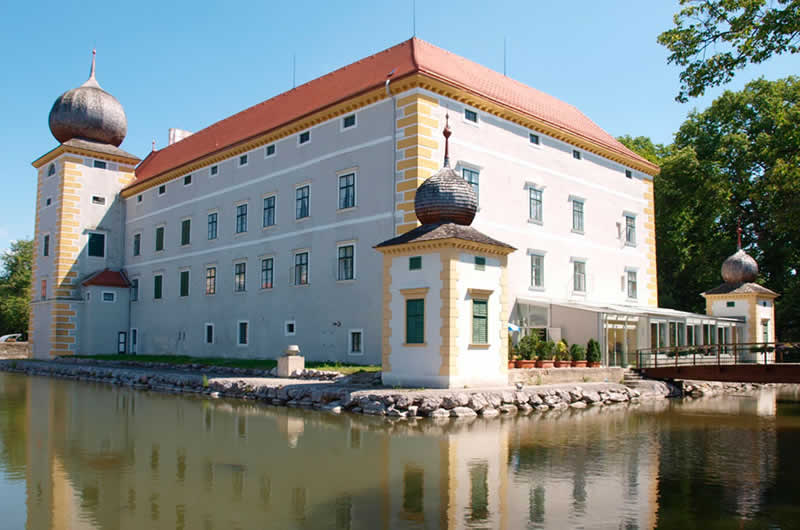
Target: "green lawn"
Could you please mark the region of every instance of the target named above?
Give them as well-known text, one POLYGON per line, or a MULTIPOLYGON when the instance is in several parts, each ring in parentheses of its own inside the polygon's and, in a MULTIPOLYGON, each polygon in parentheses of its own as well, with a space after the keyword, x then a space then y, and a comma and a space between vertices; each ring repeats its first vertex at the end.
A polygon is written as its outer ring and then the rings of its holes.
MULTIPOLYGON (((113 361, 134 361, 138 362, 167 363, 176 365, 197 364, 212 366, 267 370, 277 366, 277 361, 273 359, 244 359, 222 358, 202 358, 187 356, 159 355, 127 355, 110 354, 106 355, 76 355, 71 357, 113 361)), ((305 367, 313 369, 335 371, 345 374, 350 374, 362 371, 369 372, 376 372, 381 370, 381 366, 371 365, 362 365, 329 361, 318 362, 306 360, 305 367)))

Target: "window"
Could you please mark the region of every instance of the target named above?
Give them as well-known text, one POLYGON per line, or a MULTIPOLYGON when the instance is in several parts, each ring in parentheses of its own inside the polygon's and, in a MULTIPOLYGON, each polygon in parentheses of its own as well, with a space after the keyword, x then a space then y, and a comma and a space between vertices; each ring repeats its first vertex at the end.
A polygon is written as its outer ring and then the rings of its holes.
POLYGON ((529 188, 529 220, 536 222, 541 223, 543 219, 542 196, 542 190, 531 188, 529 188))
POLYGON ((626 228, 625 233, 625 241, 626 245, 632 246, 636 246, 636 221, 635 216, 629 215, 625 215, 625 224, 626 228))
POLYGON ((184 186, 187 186, 191 184, 192 182, 192 176, 191 174, 184 176, 183 182, 184 186))
POLYGON ((465 120, 466 120, 473 123, 477 123, 478 121, 478 116, 476 112, 468 109, 465 109, 465 113, 464 114, 465 120))
POLYGON ((56 169, 54 164, 50 164, 48 168, 47 177, 55 175, 56 169))
POLYGON ((244 155, 240 155, 238 159, 238 163, 239 167, 242 167, 248 164, 248 154, 242 154, 244 155))
POLYGON ((166 191, 166 185, 160 185, 158 188, 158 195, 164 195, 166 191))
POLYGON ((358 355, 363 354, 362 343, 363 330, 350 330, 349 335, 349 353, 353 355, 358 355))
POLYGON ((214 165, 210 167, 209 172, 210 176, 212 177, 217 175, 219 169, 217 165, 214 165))
POLYGON ((338 247, 338 272, 337 279, 341 281, 344 280, 350 280, 354 279, 354 245, 343 245, 338 247))
POLYGON ((473 300, 472 344, 488 344, 488 305, 487 300, 473 300))
POLYGON ((45 300, 47 296, 47 280, 43 279, 42 281, 41 279, 40 290, 40 299, 45 300))
POLYGON ((244 346, 248 344, 248 329, 249 325, 248 321, 237 321, 237 346, 244 346))
POLYGON ((540 145, 540 138, 538 134, 530 133, 529 134, 529 140, 531 144, 536 145, 540 145))
POLYGON ((162 226, 156 228, 155 237, 155 251, 164 251, 164 234, 165 228, 162 226))
POLYGON ((236 263, 234 267, 234 292, 244 292, 246 289, 246 263, 242 262, 243 263, 236 263))
POLYGON ((585 262, 575 261, 573 264, 573 290, 576 292, 586 292, 586 281, 585 262))
POLYGON ((49 256, 49 248, 50 236, 48 235, 44 235, 43 240, 43 244, 42 255, 46 257, 49 256))
POLYGON ((583 159, 582 158, 581 152, 577 150, 573 150, 572 154, 574 159, 579 160, 583 159))
POLYGON ((103 292, 102 295, 102 301, 105 302, 111 303, 115 302, 115 293, 113 292, 103 292))
POLYGON ((762 342, 766 343, 769 342, 769 319, 765 319, 761 321, 762 329, 762 342))
POLYGON ((179 297, 187 297, 189 294, 189 283, 190 273, 187 269, 183 271, 180 271, 179 286, 179 297))
POLYGON ((350 114, 352 115, 345 116, 342 121, 342 129, 347 129, 355 126, 356 124, 356 115, 354 114, 350 114))
POLYGON ((95 160, 93 162, 93 167, 96 168, 102 169, 106 169, 107 165, 105 161, 95 160))
POLYGON ((339 209, 353 208, 356 204, 355 187, 355 173, 344 174, 339 176, 339 209))
POLYGON ((270 289, 273 287, 274 271, 274 265, 273 258, 265 258, 261 260, 261 289, 270 289))
POLYGON ((212 240, 217 239, 218 227, 218 215, 216 212, 208 213, 207 220, 207 234, 208 240, 212 240))
POLYGON ((276 148, 275 144, 270 144, 265 147, 265 158, 273 156, 276 152, 276 148))
POLYGON ((300 219, 308 217, 310 214, 310 187, 307 185, 296 188, 296 219, 300 219))
POLYGON ((584 202, 580 200, 574 199, 572 201, 572 229, 574 232, 583 233, 584 229, 584 202))
POLYGON ((422 260, 421 256, 417 256, 413 257, 409 257, 409 270, 421 270, 422 266, 422 260))
POLYGON ((138 233, 133 235, 133 256, 139 256, 141 253, 141 235, 142 234, 138 233))
POLYGON ((726 307, 735 307, 735 301, 727 301, 726 303, 726 307))
POLYGON ((190 244, 191 228, 191 219, 186 219, 181 221, 181 245, 185 246, 190 244))
POLYGON ((462 168, 462 176, 471 186, 476 195, 476 198, 479 198, 479 171, 466 168, 462 168))
POLYGON ((130 300, 133 301, 138 301, 139 285, 139 280, 137 279, 132 279, 131 281, 130 294, 130 300))
POLYGON ((154 299, 161 299, 163 292, 162 293, 163 287, 163 275, 158 274, 154 276, 154 299))
POLYGON ((99 196, 92 196, 91 201, 93 204, 100 205, 105 205, 106 201, 105 197, 99 196))
POLYGON ((631 299, 637 299, 637 271, 626 271, 627 281, 627 297, 631 299))
POLYGON ((205 343, 208 344, 213 344, 214 342, 214 324, 212 323, 206 323, 205 326, 205 343))
POLYGON ((271 196, 264 198, 263 203, 263 227, 267 227, 275 225, 275 212, 276 196, 271 196))
POLYGON ((99 233, 89 233, 88 240, 88 257, 98 257, 103 258, 105 255, 105 234, 99 233))
POLYGON ((406 344, 424 344, 424 299, 406 299, 406 344))
POLYGON ((300 133, 298 137, 298 143, 302 145, 303 144, 308 143, 310 140, 310 131, 305 131, 301 133, 300 133))
POLYGON ((50 206, 52 203, 52 198, 50 198, 48 197, 45 202, 46 207, 47 206, 50 206))
POLYGON ((293 321, 285 321, 285 335, 288 336, 294 336, 296 333, 296 322, 292 320, 293 321))
POLYGON ((481 256, 475 256, 474 258, 475 268, 476 270, 483 271, 485 270, 486 262, 486 258, 481 256))
POLYGON ((543 272, 544 274, 543 266, 544 256, 537 254, 531 254, 531 287, 538 288, 543 288, 543 272))
POLYGON ((247 232, 247 203, 241 204, 236 207, 236 221, 235 225, 237 234, 247 232))
POLYGON ((207 267, 206 270, 205 295, 214 295, 216 292, 216 267, 207 267))
POLYGON ((632 171, 626 168, 625 173, 626 178, 631 179, 632 179, 632 171))
POLYGON ((143 199, 143 195, 142 194, 138 194, 140 195, 137 195, 137 203, 141 203, 143 199))
POLYGON ((296 285, 306 285, 309 283, 308 272, 308 252, 300 252, 295 255, 294 274, 295 272, 294 283, 296 285))

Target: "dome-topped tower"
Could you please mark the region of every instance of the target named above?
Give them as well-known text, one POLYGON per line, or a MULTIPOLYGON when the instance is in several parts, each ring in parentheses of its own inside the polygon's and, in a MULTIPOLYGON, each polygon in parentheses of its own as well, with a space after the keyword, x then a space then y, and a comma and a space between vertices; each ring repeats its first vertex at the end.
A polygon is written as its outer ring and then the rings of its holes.
POLYGON ((95 50, 93 54, 90 75, 87 81, 80 86, 64 93, 55 101, 49 115, 49 127, 55 138, 62 143, 74 138, 84 139, 119 146, 125 138, 127 131, 127 119, 123 108, 117 99, 101 88, 95 78, 95 50))
POLYGON ((451 134, 449 126, 449 116, 446 116, 446 124, 443 134, 445 138, 445 152, 444 167, 421 184, 417 190, 415 197, 415 213, 420 222, 424 225, 451 223, 462 225, 470 225, 474 218, 477 210, 477 196, 468 182, 449 167, 449 138, 451 134))
POLYGON ((722 265, 721 271, 724 282, 730 284, 737 284, 754 282, 757 277, 759 272, 757 262, 741 248, 741 227, 737 227, 737 232, 738 242, 737 244, 738 248, 737 252, 727 258, 722 265))

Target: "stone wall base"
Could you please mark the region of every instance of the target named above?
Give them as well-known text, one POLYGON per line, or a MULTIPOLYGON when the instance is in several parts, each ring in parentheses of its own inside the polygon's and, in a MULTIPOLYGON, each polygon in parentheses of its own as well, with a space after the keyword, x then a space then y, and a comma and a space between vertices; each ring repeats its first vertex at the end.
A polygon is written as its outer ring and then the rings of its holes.
POLYGON ((538 385, 568 383, 603 382, 612 383, 619 383, 623 380, 624 369, 620 367, 606 367, 602 368, 548 368, 514 369, 508 370, 508 382, 512 385, 518 382, 528 385, 538 385))
POLYGON ((0 343, 0 358, 27 358, 31 357, 31 344, 28 342, 11 342, 9 343, 0 343))

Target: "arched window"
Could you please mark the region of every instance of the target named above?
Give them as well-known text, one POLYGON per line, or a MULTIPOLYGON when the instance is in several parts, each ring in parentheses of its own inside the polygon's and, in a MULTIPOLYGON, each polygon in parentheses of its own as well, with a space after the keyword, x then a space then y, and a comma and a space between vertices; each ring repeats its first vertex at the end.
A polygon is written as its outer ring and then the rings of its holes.
POLYGON ((48 174, 47 172, 48 177, 54 175, 56 171, 55 166, 54 164, 50 164, 49 168, 48 169, 48 174))

